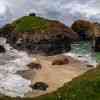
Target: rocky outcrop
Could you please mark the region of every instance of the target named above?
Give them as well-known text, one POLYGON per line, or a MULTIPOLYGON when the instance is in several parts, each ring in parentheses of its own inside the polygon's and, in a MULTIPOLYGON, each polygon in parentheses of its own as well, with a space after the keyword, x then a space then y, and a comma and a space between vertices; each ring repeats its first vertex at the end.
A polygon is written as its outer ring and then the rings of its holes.
POLYGON ((21 50, 25 50, 29 52, 30 53, 39 53, 50 54, 55 54, 67 51, 71 50, 70 49, 70 43, 74 41, 78 40, 78 35, 73 30, 61 23, 57 21, 52 21, 44 19, 39 17, 33 16, 26 16, 16 21, 9 25, 6 25, 2 30, 0 33, 0 35, 1 35, 7 38, 8 42, 15 48, 21 50), (3 35, 2 33, 3 31, 3 35))
POLYGON ((76 32, 77 32, 80 37, 80 40, 89 40, 93 39, 94 35, 95 28, 95 24, 91 22, 84 20, 79 20, 75 21, 72 25, 72 29, 76 32))
POLYGON ((80 40, 92 40, 93 42, 93 46, 95 50, 96 51, 100 51, 100 24, 99 23, 95 23, 83 20, 77 20, 79 21, 75 21, 72 25, 72 29, 76 32, 77 32, 80 37, 80 40))
POLYGON ((0 46, 0 53, 5 53, 6 52, 5 48, 1 45, 0 46))

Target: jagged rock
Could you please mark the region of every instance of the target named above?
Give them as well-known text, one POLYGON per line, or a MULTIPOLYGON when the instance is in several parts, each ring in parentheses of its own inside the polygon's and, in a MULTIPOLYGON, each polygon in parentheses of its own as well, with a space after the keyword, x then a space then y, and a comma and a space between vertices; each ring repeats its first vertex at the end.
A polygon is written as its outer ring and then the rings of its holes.
POLYGON ((35 84, 30 86, 33 90, 36 89, 34 90, 39 90, 46 91, 48 87, 48 85, 46 83, 42 82, 36 82, 35 84))
POLYGON ((0 46, 0 53, 5 53, 6 52, 5 48, 1 45, 0 46))
POLYGON ((35 63, 31 63, 27 65, 30 69, 37 69, 37 70, 42 68, 41 64, 35 63))
POLYGON ((72 25, 72 29, 76 32, 77 32, 80 37, 80 40, 92 40, 94 36, 95 32, 94 34, 95 28, 95 24, 91 22, 84 20, 79 20, 75 21, 72 25))
POLYGON ((52 62, 52 65, 62 65, 69 64, 69 62, 68 58, 63 58, 65 59, 57 59, 52 62))

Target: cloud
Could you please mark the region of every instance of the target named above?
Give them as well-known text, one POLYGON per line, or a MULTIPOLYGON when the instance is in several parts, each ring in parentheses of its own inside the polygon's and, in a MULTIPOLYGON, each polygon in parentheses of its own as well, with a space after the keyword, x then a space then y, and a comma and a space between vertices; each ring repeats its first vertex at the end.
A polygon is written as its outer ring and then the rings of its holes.
MULTIPOLYGON (((94 20, 96 15, 96 18, 99 18, 100 12, 100 1, 98 0, 87 0, 89 1, 85 0, 0 0, 0 9, 3 9, 0 12, 0 16, 6 16, 7 16, 7 20, 10 20, 15 19, 21 16, 28 14, 30 12, 34 12, 38 14, 36 15, 42 16, 47 18, 59 20, 65 23, 65 24, 69 24, 70 25, 73 21, 78 19, 81 18, 93 19, 94 18, 94 20), (93 15, 93 18, 92 17, 93 15)), ((3 19, 0 17, 1 21, 3 19)))

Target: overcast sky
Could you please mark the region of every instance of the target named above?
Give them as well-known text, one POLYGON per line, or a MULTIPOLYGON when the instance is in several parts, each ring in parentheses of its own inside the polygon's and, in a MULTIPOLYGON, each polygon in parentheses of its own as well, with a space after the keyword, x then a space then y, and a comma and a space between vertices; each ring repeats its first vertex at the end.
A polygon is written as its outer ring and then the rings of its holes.
POLYGON ((17 18, 24 15, 28 14, 29 12, 33 12, 37 13, 37 15, 45 17, 50 19, 54 19, 59 20, 63 22, 68 25, 70 25, 73 21, 81 18, 84 19, 88 19, 95 20, 99 21, 100 19, 100 0, 0 0, 0 25, 5 24, 7 22, 17 18))

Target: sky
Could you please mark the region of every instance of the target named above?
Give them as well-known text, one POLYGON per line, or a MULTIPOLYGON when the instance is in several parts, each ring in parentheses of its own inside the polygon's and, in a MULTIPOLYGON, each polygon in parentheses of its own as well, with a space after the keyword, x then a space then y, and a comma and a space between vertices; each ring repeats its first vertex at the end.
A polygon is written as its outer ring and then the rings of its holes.
POLYGON ((6 23, 11 22, 11 21, 16 19, 22 16, 29 14, 30 12, 34 12, 39 16, 40 16, 50 19, 58 20, 66 24, 66 25, 70 25, 72 24, 74 20, 83 19, 88 19, 94 21, 99 21, 100 19, 100 0, 0 0, 0 25, 4 25, 6 23))

